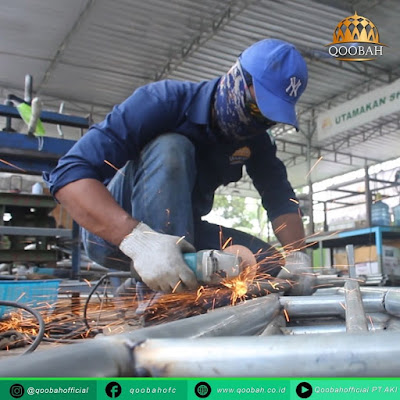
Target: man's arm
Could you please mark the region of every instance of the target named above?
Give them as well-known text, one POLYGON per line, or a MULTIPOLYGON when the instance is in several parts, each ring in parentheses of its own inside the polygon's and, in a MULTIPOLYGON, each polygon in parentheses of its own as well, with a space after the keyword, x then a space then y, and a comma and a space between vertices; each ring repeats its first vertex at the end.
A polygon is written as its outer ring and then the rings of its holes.
POLYGON ((119 206, 104 185, 100 182, 94 179, 82 179, 68 184, 59 190, 55 195, 56 198, 63 206, 75 221, 86 229, 93 233, 118 246, 126 235, 130 234, 139 222, 134 219, 119 206))
POLYGON ((286 251, 300 250, 304 249, 305 243, 305 233, 303 223, 301 218, 299 214, 293 213, 287 213, 279 216, 272 221, 272 225, 275 235, 286 251))
POLYGON ((155 232, 145 224, 134 219, 119 206, 102 183, 94 179, 82 179, 68 184, 56 192, 56 197, 63 205, 75 221, 93 233, 116 245, 134 261, 134 268, 146 284, 152 289, 166 292, 184 290, 185 288, 196 289, 198 285, 195 275, 183 261, 182 252, 194 252, 195 250, 192 245, 178 237, 155 232))

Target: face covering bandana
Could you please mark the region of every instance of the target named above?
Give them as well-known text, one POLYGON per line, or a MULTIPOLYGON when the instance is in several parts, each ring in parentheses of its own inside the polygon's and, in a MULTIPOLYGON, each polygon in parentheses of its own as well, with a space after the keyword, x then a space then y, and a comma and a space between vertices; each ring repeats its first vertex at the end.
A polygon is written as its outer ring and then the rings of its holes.
POLYGON ((224 137, 228 139, 241 140, 260 134, 265 134, 267 129, 274 125, 274 122, 254 113, 254 108, 257 109, 256 104, 252 98, 240 68, 238 60, 227 73, 222 76, 216 90, 214 105, 215 116, 217 124, 224 137))

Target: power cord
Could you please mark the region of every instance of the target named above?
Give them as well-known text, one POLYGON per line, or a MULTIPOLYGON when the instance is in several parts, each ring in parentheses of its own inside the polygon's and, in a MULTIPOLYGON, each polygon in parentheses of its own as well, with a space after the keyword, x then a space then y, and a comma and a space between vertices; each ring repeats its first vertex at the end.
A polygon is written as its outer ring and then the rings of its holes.
MULTIPOLYGON (((65 331, 64 327, 59 325, 49 326, 51 337, 45 337, 46 324, 39 312, 24 304, 16 302, 0 300, 0 306, 11 307, 23 309, 33 315, 39 324, 39 331, 37 335, 28 335, 33 341, 29 348, 20 355, 24 355, 33 352, 39 345, 42 341, 62 343, 68 344, 69 343, 76 343, 76 341, 70 340, 77 336, 84 333, 83 327, 75 327, 75 329, 66 334, 63 332, 56 332, 61 329, 65 331)), ((83 315, 83 321, 86 327, 90 331, 92 331, 87 318, 87 311, 91 298, 98 288, 107 278, 112 277, 128 278, 132 276, 130 272, 116 271, 118 272, 109 272, 101 277, 98 282, 94 285, 87 298, 85 303, 83 315)), ((2 334, 0 332, 0 336, 9 337, 14 336, 22 339, 21 332, 9 331, 2 334)))
POLYGON ((110 277, 119 277, 124 278, 122 277, 128 278, 132 276, 130 272, 121 271, 117 271, 115 272, 109 272, 102 276, 97 283, 93 287, 90 292, 87 298, 84 306, 83 315, 83 320, 88 330, 92 330, 88 320, 87 315, 88 306, 90 302, 91 298, 96 291, 98 287, 102 284, 104 280, 110 277))
POLYGON ((34 340, 30 346, 22 355, 24 355, 33 352, 39 345, 44 337, 45 329, 45 324, 43 319, 39 312, 28 306, 27 305, 11 301, 6 301, 0 300, 0 306, 4 306, 24 309, 34 316, 37 320, 39 324, 39 331, 34 340))

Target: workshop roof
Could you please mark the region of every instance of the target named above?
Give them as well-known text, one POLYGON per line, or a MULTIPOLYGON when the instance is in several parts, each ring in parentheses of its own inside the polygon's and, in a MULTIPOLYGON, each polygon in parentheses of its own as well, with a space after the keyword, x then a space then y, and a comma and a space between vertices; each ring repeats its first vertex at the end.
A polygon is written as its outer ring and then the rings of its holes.
MULTIPOLYGON (((295 44, 307 61, 309 69, 308 88, 298 104, 301 132, 282 126, 274 129, 280 157, 287 165, 291 182, 296 187, 305 186, 311 168, 311 179, 315 182, 372 164, 400 157, 400 110, 377 118, 365 124, 320 140, 315 133, 311 139, 311 160, 306 160, 307 142, 306 136, 315 131, 316 119, 320 113, 365 93, 393 82, 400 76, 400 29, 398 23, 400 16, 400 2, 396 0, 352 1, 272 0, 149 0, 145 1, 131 0, 14 0, 3 5, 0 17, 0 80, 1 96, 4 100, 8 93, 23 94, 25 74, 33 75, 34 93, 40 95, 46 109, 57 110, 61 102, 65 102, 64 113, 84 116, 90 113, 98 121, 116 104, 122 101, 136 88, 151 81, 167 78, 199 81, 223 74, 246 47, 258 40, 271 37, 286 40, 295 44), (372 20, 379 31, 380 41, 385 44, 384 55, 373 61, 357 62, 337 61, 327 54, 327 44, 331 42, 336 24, 355 12, 372 20)), ((230 188, 241 194, 251 195, 255 192, 247 178, 242 183, 230 188)))

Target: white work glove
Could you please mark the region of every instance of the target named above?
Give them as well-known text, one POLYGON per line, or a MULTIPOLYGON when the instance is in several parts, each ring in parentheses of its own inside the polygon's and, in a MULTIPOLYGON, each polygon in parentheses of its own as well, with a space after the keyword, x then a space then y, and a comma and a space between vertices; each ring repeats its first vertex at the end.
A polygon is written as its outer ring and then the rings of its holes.
POLYGON ((277 277, 281 279, 289 280, 293 286, 290 290, 286 293, 290 295, 311 295, 315 290, 315 275, 312 270, 310 257, 306 254, 300 251, 295 251, 288 253, 285 259, 285 266, 282 268, 277 277))
POLYGON ((147 286, 153 290, 168 293, 172 291, 181 280, 181 283, 176 287, 176 292, 182 291, 186 289, 196 289, 199 285, 194 274, 184 261, 181 253, 190 252, 195 252, 194 247, 186 241, 176 236, 158 233, 145 224, 141 222, 134 228, 132 232, 123 239, 119 247, 121 251, 133 260, 133 267, 147 286))

